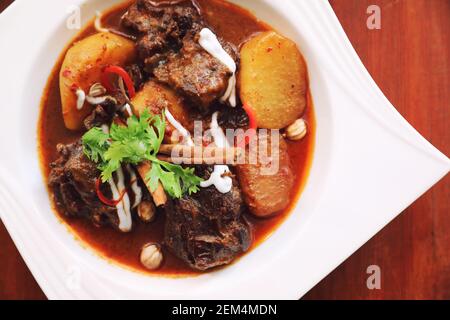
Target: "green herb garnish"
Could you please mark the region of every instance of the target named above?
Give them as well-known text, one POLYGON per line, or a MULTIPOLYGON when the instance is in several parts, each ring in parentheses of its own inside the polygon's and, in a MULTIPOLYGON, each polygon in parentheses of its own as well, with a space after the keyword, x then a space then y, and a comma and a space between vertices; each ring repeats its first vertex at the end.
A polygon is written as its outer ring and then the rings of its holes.
POLYGON ((137 165, 145 161, 150 161, 152 164, 152 168, 147 174, 145 178, 145 182, 152 192, 157 190, 158 182, 162 184, 166 192, 173 198, 180 198, 185 194, 189 194, 196 193, 199 189, 199 185, 203 180, 194 174, 194 168, 184 168, 181 166, 162 161, 156 158, 163 140, 166 127, 164 116, 151 115, 148 111, 144 111, 140 117, 133 116, 128 119, 126 126, 120 126, 113 123, 109 133, 104 133, 102 129, 97 127, 90 130, 82 136, 82 140, 84 152, 88 158, 97 164, 101 174, 101 178, 103 182, 107 182, 112 176, 122 165, 127 164, 137 165))

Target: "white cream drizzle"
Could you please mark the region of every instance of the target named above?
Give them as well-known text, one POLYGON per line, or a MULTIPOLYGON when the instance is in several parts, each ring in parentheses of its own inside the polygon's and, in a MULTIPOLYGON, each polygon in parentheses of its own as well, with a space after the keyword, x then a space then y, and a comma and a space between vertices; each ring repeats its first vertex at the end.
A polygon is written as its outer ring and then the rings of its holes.
MULTIPOLYGON (((119 229, 123 232, 127 232, 131 231, 132 225, 132 220, 130 206, 130 200, 127 192, 125 194, 121 202, 116 205, 117 212, 119 220, 119 229)), ((124 173, 121 167, 117 172, 118 181, 117 186, 113 178, 108 179, 108 183, 111 189, 112 193, 114 199, 118 199, 121 195, 125 188, 124 181, 124 173)), ((105 133, 109 133, 109 127, 106 125, 102 125, 102 129, 105 133)))
POLYGON ((180 134, 184 137, 185 144, 189 146, 194 146, 194 143, 188 130, 183 127, 174 117, 166 107, 165 112, 166 118, 169 123, 177 130, 178 130, 180 134))
MULTIPOLYGON (((230 172, 229 167, 225 165, 215 165, 214 170, 211 175, 207 181, 201 182, 200 186, 203 188, 206 188, 214 185, 218 191, 224 194, 230 192, 232 188, 232 179, 227 176, 222 176, 230 172)), ((229 146, 229 144, 224 133, 223 132, 218 123, 218 112, 215 112, 212 117, 211 126, 211 133, 213 137, 214 141, 217 146, 221 148, 225 148, 229 146)), ((190 146, 194 146, 194 143, 188 130, 185 129, 173 116, 167 108, 165 111, 166 117, 170 124, 176 128, 185 139, 185 142, 190 146)))
POLYGON ((217 147, 222 148, 228 148, 231 146, 230 145, 222 129, 219 125, 218 122, 218 118, 219 112, 215 112, 212 116, 210 128, 211 134, 217 147))
MULTIPOLYGON (((119 221, 120 221, 119 225, 119 229, 124 232, 130 231, 132 227, 132 223, 131 208, 130 201, 127 191, 125 193, 121 202, 123 205, 123 211, 118 210, 119 221)), ((118 179, 117 186, 120 194, 126 190, 124 173, 122 168, 120 166, 117 171, 117 175, 118 179)))
MULTIPOLYGON (((219 192, 224 194, 230 192, 232 188, 232 179, 228 176, 224 176, 224 174, 230 173, 229 167, 226 165, 215 165, 212 173, 210 177, 207 181, 201 182, 200 187, 206 188, 214 185, 219 192)), ((220 148, 225 148, 229 147, 229 144, 224 133, 221 128, 218 124, 218 112, 215 112, 212 117, 210 130, 214 140, 215 144, 220 148)))
POLYGON ((108 125, 104 124, 101 126, 102 131, 107 134, 109 133, 109 129, 108 125))
POLYGON ((128 114, 130 118, 133 114, 131 107, 127 102, 122 108, 122 110, 126 111, 128 114))
POLYGON ((218 60, 223 64, 232 72, 232 76, 229 80, 227 89, 225 95, 221 99, 222 102, 228 101, 228 102, 232 107, 236 107, 237 103, 236 98, 236 75, 237 67, 235 62, 231 56, 226 52, 220 43, 216 35, 208 28, 201 29, 199 43, 203 48, 207 52, 218 60))
MULTIPOLYGON (((127 220, 126 213, 124 209, 123 202, 121 202, 116 205, 119 221, 119 229, 123 232, 129 232, 131 229, 131 221, 127 220), (127 225, 127 222, 129 222, 129 225, 127 225)), ((120 193, 117 186, 114 181, 112 177, 111 179, 107 180, 112 192, 113 198, 117 199, 120 197, 120 193)))
POLYGON ((135 195, 135 198, 134 203, 132 207, 133 209, 137 207, 142 201, 142 196, 143 198, 142 191, 142 190, 138 183, 137 176, 133 168, 128 164, 126 167, 127 170, 130 176, 130 180, 134 183, 132 183, 131 187, 135 195))
POLYGON ((96 31, 101 32, 107 33, 110 32, 109 29, 102 27, 101 21, 102 17, 102 15, 100 11, 96 11, 96 18, 94 24, 94 28, 95 26, 96 31))
POLYGON ((83 107, 86 100, 86 95, 84 91, 82 89, 78 88, 75 93, 77 97, 77 105, 76 103, 77 110, 81 110, 83 107))
POLYGON ((227 90, 224 95, 220 100, 222 101, 220 102, 224 102, 228 100, 229 104, 233 107, 236 107, 237 103, 236 96, 236 84, 237 82, 235 73, 234 72, 232 76, 229 80, 228 86, 227 90))

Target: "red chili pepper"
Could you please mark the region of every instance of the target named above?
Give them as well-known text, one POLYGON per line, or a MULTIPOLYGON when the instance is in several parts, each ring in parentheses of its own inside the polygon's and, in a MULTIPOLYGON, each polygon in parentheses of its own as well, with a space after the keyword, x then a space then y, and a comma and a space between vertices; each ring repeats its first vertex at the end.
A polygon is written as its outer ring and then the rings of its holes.
POLYGON ((244 104, 243 107, 249 119, 249 128, 250 136, 246 135, 245 140, 242 145, 238 146, 243 148, 250 143, 251 139, 256 135, 256 131, 258 127, 256 117, 254 113, 253 109, 246 104, 244 104))
POLYGON ((71 71, 69 69, 65 69, 62 73, 63 77, 67 77, 66 78, 70 76, 71 75, 71 71))
POLYGON ((107 66, 103 71, 101 81, 102 85, 110 92, 114 92, 117 90, 111 85, 110 76, 110 75, 114 74, 117 75, 122 78, 127 88, 128 92, 130 98, 133 98, 136 94, 133 82, 130 76, 127 72, 126 70, 121 67, 117 66, 107 66))
POLYGON ((101 186, 102 182, 100 178, 99 177, 96 181, 96 192, 98 197, 101 202, 108 206, 115 207, 122 201, 127 191, 126 189, 123 190, 120 195, 119 199, 115 200, 108 199, 102 192, 101 190, 101 186))
POLYGON ((132 180, 129 184, 121 193, 119 197, 119 199, 115 200, 108 199, 101 191, 101 186, 102 182, 100 178, 99 177, 96 181, 96 192, 98 197, 100 201, 106 205, 113 207, 116 207, 123 199, 125 195, 129 190, 133 184, 137 181, 136 179, 132 180))
POLYGON ((74 92, 76 92, 79 88, 80 87, 76 84, 74 83, 70 86, 70 90, 74 92))

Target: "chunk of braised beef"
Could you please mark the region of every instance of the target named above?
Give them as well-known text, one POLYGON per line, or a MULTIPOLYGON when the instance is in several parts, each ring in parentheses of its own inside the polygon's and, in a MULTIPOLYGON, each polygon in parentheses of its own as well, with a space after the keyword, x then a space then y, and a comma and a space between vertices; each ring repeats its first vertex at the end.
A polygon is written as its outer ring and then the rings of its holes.
MULTIPOLYGON (((211 104, 219 99, 225 92, 228 86, 228 82, 232 74, 222 63, 204 50, 198 43, 200 30, 207 26, 191 1, 171 1, 169 6, 162 2, 147 0, 141 0, 133 4, 124 16, 122 20, 123 25, 140 33, 136 45, 138 56, 145 67, 145 71, 154 75, 159 81, 168 85, 187 97, 191 103, 203 111, 208 110, 211 104)), ((222 46, 237 62, 238 58, 237 50, 230 44, 221 40, 222 46)))
POLYGON ((190 34, 194 34, 202 29, 204 25, 202 18, 194 8, 190 6, 176 6, 172 8, 174 9, 165 18, 169 18, 170 15, 170 20, 166 23, 167 27, 166 32, 170 47, 175 50, 179 50, 182 45, 183 39, 190 34))
MULTIPOLYGON (((243 218, 244 202, 237 182, 233 177, 233 187, 230 193, 221 194, 214 186, 207 188, 202 188, 198 193, 169 202, 166 209, 165 243, 173 253, 186 262, 193 268, 197 270, 205 270, 231 263, 237 256, 249 248, 252 240, 251 229, 243 218)), ((213 167, 201 166, 196 166, 196 174, 206 179, 210 176, 213 167)))
POLYGON ((167 53, 157 53, 151 56, 150 56, 144 60, 145 70, 150 73, 152 74, 155 69, 156 68, 162 64, 164 63, 164 62, 167 58, 167 53))
POLYGON ((132 5, 122 19, 122 24, 127 27, 141 33, 136 45, 140 58, 144 60, 156 54, 168 54, 173 50, 179 50, 182 45, 182 41, 186 34, 196 26, 202 24, 201 19, 196 9, 193 8, 190 1, 182 1, 179 5, 165 6, 155 6, 155 1, 141 0, 132 5))
POLYGON ((185 39, 183 47, 179 53, 170 55, 166 62, 157 67, 154 71, 155 77, 160 81, 166 83, 173 88, 187 96, 191 102, 201 110, 207 110, 212 103, 225 94, 225 92, 228 86, 228 82, 232 74, 228 68, 218 60, 212 56, 201 47, 195 39, 185 39))
POLYGON ((154 31, 150 31, 142 36, 137 42, 136 48, 138 53, 139 57, 143 60, 156 54, 164 52, 167 48, 166 47, 166 41, 164 37, 160 32, 154 31))
POLYGON ((125 68, 132 80, 136 91, 139 91, 147 79, 147 76, 144 71, 142 67, 137 64, 133 64, 125 68))
POLYGON ((223 107, 219 109, 219 115, 218 120, 219 124, 222 128, 238 130, 236 129, 245 129, 249 127, 249 120, 248 116, 243 108, 232 108, 226 107, 226 109, 223 107))
POLYGON ((99 127, 103 124, 107 124, 111 123, 115 113, 116 109, 116 105, 110 101, 106 101, 103 105, 97 105, 90 115, 85 118, 84 123, 85 130, 89 130, 95 127, 99 127))
POLYGON ((152 29, 162 29, 161 20, 164 14, 164 9, 155 7, 151 5, 149 1, 143 0, 137 0, 128 10, 122 18, 122 24, 126 27, 130 28, 136 31, 144 33, 152 29))
MULTIPOLYGON (((69 217, 84 218, 90 220, 97 226, 108 225, 118 229, 119 222, 116 209, 105 205, 98 199, 96 191, 96 181, 100 174, 95 164, 84 155, 83 148, 80 141, 71 144, 67 145, 59 144, 57 148, 59 156, 57 160, 50 165, 51 169, 48 182, 50 188, 53 192, 55 203, 62 213, 69 217)), ((105 188, 103 191, 107 196, 110 191, 105 188)))

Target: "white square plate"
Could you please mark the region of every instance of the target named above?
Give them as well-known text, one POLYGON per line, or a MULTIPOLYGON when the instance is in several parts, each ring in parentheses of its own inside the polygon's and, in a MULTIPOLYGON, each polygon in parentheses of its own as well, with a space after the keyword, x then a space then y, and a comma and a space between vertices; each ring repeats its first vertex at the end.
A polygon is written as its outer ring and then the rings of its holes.
POLYGON ((17 0, 0 17, 0 66, 4 76, 0 78, 2 98, 1 108, 3 120, 0 130, 0 209, 1 217, 28 266, 47 296, 52 299, 90 298, 97 299, 141 298, 148 299, 296 299, 303 295, 447 173, 450 168, 450 161, 422 137, 401 117, 375 84, 359 59, 326 0, 234 0, 240 5, 251 10, 255 15, 298 43, 308 63, 317 121, 316 148, 310 177, 305 190, 293 213, 267 241, 236 263, 222 270, 192 278, 170 279, 142 275, 109 263, 81 246, 60 222, 52 211, 39 167, 37 147, 37 124, 40 100, 47 79, 58 56, 76 32, 65 27, 71 5, 81 4, 83 25, 93 17, 96 10, 104 10, 119 0, 47 0, 33 1, 17 0))

